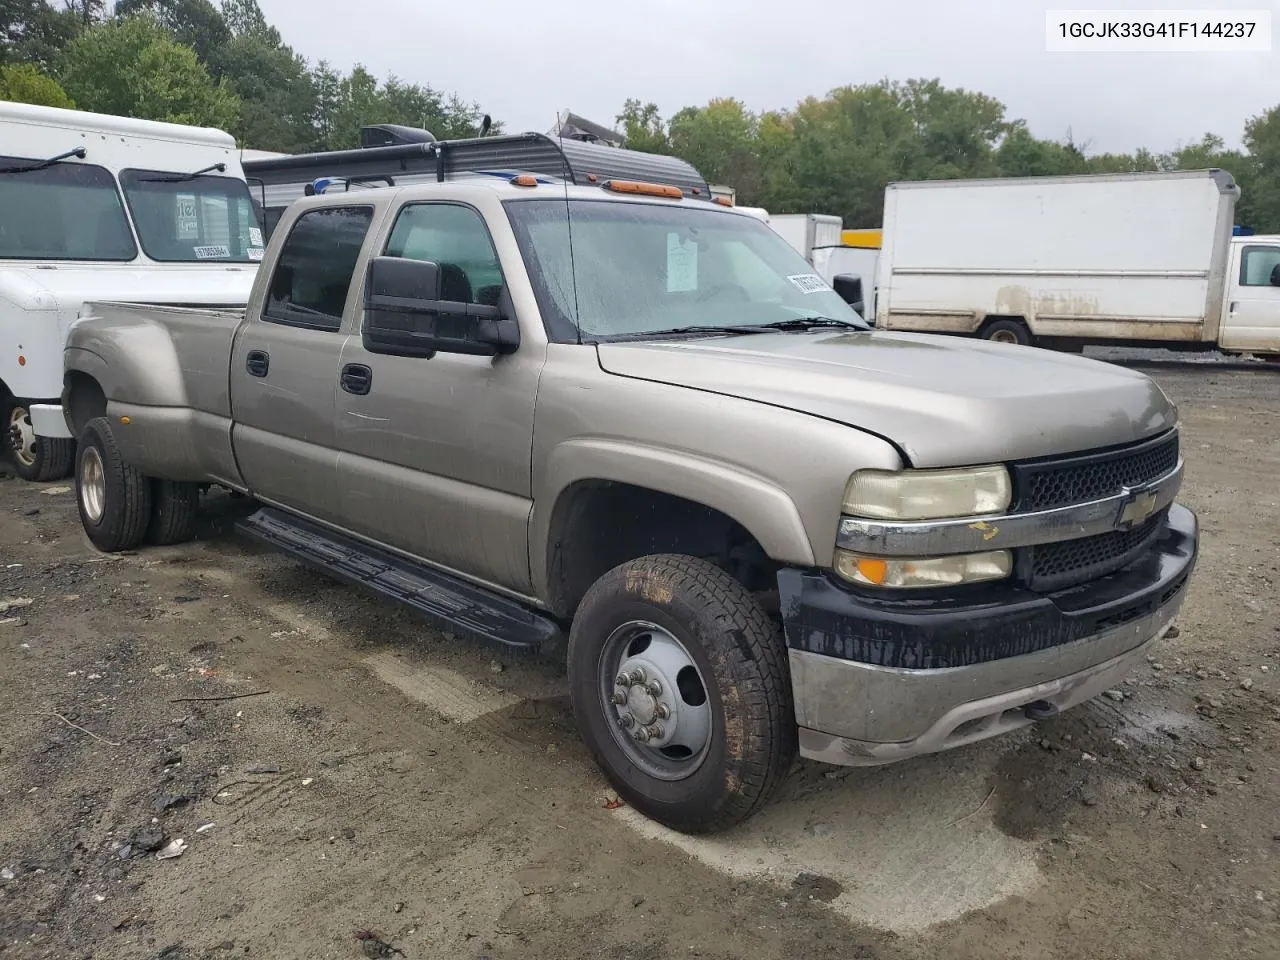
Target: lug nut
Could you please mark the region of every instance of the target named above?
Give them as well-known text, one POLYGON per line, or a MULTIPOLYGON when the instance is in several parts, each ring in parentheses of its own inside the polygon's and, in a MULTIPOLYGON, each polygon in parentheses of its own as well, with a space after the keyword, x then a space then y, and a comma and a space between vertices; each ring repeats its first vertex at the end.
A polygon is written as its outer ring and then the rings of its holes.
POLYGON ((664 729, 661 724, 654 722, 649 725, 645 729, 648 735, 646 739, 658 739, 664 736, 664 729))
POLYGON ((633 733, 633 738, 639 742, 645 742, 649 740, 651 735, 649 731, 643 727, 639 727, 633 733))
POLYGON ((615 679, 615 686, 628 686, 630 683, 630 675, 624 672, 619 674, 615 679))
POLYGON ((616 705, 622 705, 627 703, 628 697, 626 693, 622 691, 615 691, 612 695, 612 702, 616 705))
POLYGON ((624 728, 629 728, 634 725, 635 721, 633 716, 628 713, 624 713, 618 719, 619 725, 624 728))
POLYGON ((667 719, 670 715, 670 711, 666 704, 660 702, 656 707, 655 712, 655 716, 660 719, 667 719))
POLYGON ((646 689, 652 696, 657 697, 661 695, 662 691, 662 686, 658 680, 652 680, 647 685, 646 689))

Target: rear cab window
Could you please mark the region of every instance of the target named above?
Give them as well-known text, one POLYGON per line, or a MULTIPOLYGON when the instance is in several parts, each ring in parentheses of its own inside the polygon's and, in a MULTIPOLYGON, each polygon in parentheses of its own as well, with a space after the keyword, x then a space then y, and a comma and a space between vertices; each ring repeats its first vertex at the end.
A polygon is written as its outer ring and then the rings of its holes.
POLYGON ((350 206, 313 209, 301 215, 294 223, 283 245, 268 288, 262 319, 268 322, 332 332, 339 330, 357 262, 374 215, 373 206, 350 206))

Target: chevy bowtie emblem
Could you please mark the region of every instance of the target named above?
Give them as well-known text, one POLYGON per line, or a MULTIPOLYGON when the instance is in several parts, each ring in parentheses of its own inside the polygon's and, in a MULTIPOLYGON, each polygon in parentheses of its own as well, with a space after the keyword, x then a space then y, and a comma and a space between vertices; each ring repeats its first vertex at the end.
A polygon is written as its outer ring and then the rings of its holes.
POLYGON ((1131 493, 1121 508, 1116 525, 1119 529, 1131 529, 1143 523, 1155 512, 1157 505, 1157 495, 1153 492, 1143 492, 1141 493, 1131 493))

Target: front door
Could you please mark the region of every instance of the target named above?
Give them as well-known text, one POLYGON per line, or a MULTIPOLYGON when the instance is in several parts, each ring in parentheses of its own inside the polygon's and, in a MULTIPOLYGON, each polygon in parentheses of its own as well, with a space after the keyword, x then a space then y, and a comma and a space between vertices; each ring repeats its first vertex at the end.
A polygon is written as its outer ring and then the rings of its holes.
MULTIPOLYGON (((342 350, 342 368, 347 378, 337 395, 338 490, 347 524, 390 545, 466 574, 521 593, 532 591, 528 558, 528 522, 532 506, 531 459, 535 398, 546 347, 526 341, 512 354, 492 358, 441 353, 429 358, 398 357, 366 352, 356 330, 342 350)), ((498 306, 505 286, 503 272, 486 224, 476 210, 459 203, 409 203, 400 211, 382 255, 435 261, 441 269, 443 300, 498 306)))
POLYGON ((335 480, 335 395, 338 389, 338 370, 345 334, 340 330, 355 266, 373 215, 372 206, 315 208, 298 218, 283 245, 259 316, 247 323, 232 351, 231 394, 234 423, 234 448, 245 483, 254 495, 319 519, 339 522, 335 480))
POLYGON ((1280 351, 1280 283, 1272 283, 1280 278, 1280 243, 1247 243, 1237 245, 1228 295, 1228 315, 1219 336, 1220 345, 1228 349, 1242 351, 1280 351))

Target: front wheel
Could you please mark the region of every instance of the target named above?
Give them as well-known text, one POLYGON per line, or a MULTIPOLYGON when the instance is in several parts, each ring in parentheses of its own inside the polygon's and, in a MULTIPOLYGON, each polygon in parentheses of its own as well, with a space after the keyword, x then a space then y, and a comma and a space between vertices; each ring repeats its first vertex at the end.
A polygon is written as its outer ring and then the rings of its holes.
POLYGON ((568 665, 572 699, 579 730, 594 758, 621 797, 646 816, 681 832, 709 834, 745 820, 764 804, 788 770, 796 749, 796 732, 786 653, 779 631, 752 595, 726 572, 708 562, 684 556, 660 555, 633 560, 608 572, 588 590, 569 632, 568 665))
POLYGON ((53 438, 39 436, 35 433, 27 406, 22 402, 11 399, 3 403, 3 420, 6 430, 7 446, 16 474, 24 480, 35 482, 44 482, 65 478, 71 470, 75 448, 74 441, 66 438, 53 438))

